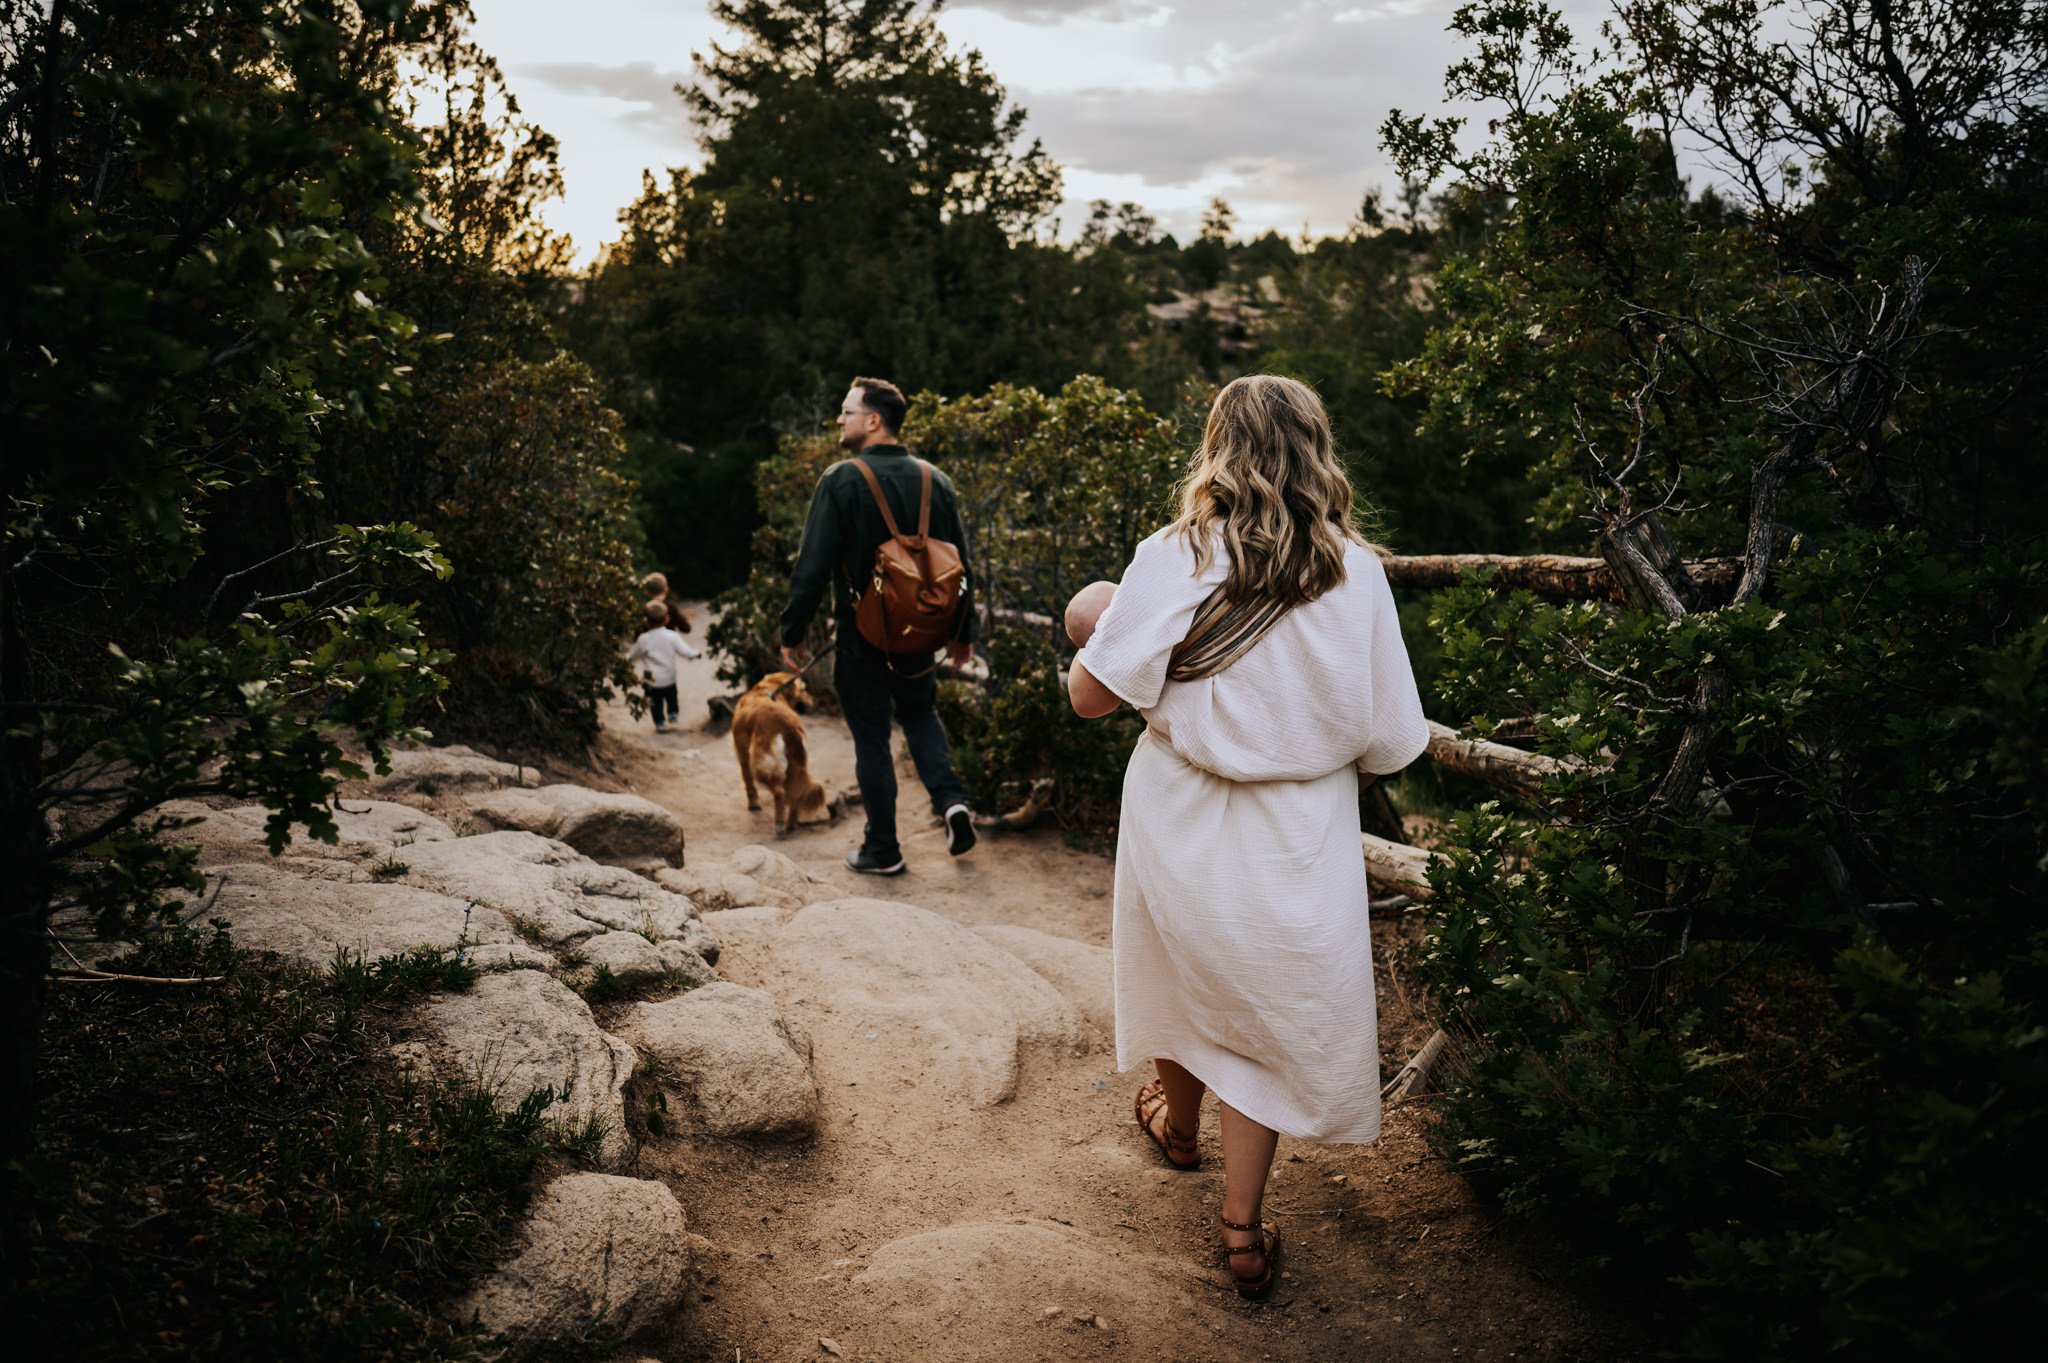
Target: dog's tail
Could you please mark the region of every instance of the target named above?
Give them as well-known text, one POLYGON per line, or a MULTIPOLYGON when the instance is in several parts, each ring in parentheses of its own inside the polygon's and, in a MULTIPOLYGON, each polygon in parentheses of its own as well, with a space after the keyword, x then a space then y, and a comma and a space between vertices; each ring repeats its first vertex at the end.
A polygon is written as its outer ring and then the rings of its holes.
POLYGON ((801 726, 790 728, 786 736, 787 769, 789 774, 787 796, 800 817, 824 812, 826 805, 826 791, 810 776, 804 735, 801 726))

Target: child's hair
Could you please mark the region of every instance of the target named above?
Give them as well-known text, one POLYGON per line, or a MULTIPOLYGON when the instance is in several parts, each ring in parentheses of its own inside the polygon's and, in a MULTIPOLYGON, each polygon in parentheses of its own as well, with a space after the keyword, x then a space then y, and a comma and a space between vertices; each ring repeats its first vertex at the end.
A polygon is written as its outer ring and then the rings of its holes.
POLYGON ((666 604, 659 600, 650 600, 644 607, 643 616, 646 623, 651 627, 662 627, 668 622, 668 610, 666 604))
POLYGON ((649 597, 665 596, 669 589, 669 585, 665 575, 659 572, 652 572, 643 578, 640 584, 643 594, 649 597))

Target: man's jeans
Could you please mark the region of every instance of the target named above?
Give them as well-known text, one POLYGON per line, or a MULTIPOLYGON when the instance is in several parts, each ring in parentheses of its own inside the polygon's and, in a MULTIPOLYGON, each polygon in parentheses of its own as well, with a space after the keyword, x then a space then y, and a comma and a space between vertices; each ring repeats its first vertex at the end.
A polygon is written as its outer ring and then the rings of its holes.
MULTIPOLYGON (((865 850, 892 857, 900 853, 896 828, 897 780, 890 752, 891 709, 904 731, 911 756, 937 814, 968 800, 965 788, 954 769, 947 736, 935 710, 936 672, 912 679, 891 673, 882 654, 858 640, 851 646, 843 642, 835 657, 834 683, 856 748, 856 776, 866 812, 865 850)), ((923 665, 922 660, 904 660, 903 666, 912 670, 923 665)), ((853 630, 843 628, 843 641, 853 630)))

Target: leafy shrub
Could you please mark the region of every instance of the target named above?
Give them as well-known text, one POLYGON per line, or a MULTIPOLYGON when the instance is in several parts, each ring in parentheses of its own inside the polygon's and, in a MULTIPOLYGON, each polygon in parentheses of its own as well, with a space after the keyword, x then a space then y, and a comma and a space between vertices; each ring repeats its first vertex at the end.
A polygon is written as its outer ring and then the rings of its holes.
POLYGON ((1859 6, 1811 5, 1812 46, 1776 44, 1759 7, 1648 1, 1623 7, 1610 60, 1590 68, 1549 6, 1502 0, 1458 11, 1478 54, 1452 70, 1455 91, 1499 105, 1490 142, 1467 153, 1444 124, 1391 120, 1396 157, 1471 199, 1508 191, 1493 230, 1438 275, 1444 320, 1394 380, 1484 456, 1529 441, 1542 535, 1629 568, 1633 537, 1662 528, 1689 554, 1754 554, 1735 598, 1693 595, 1689 579, 1640 567, 1634 606, 1548 602, 1470 582, 1435 596, 1430 619, 1444 646, 1437 692, 1452 718, 1534 717, 1540 748, 1582 762, 1526 811, 1482 803, 1456 818, 1431 904, 1424 974, 1457 1050, 1434 1132, 1471 1175, 1569 1256, 1680 1309, 1672 1348, 1690 1357, 1963 1359, 2028 1333, 2045 1297, 2035 1268, 2048 1244, 2040 1180, 1996 1172, 2043 1140, 2048 1098, 2038 904, 2048 893, 2042 789, 2048 572, 2040 547, 2041 489, 2027 459, 2043 412, 2026 356, 2043 344, 2039 289, 2008 283, 2043 244, 2039 118, 2006 102, 2016 73, 2048 70, 2041 32, 1992 4, 1896 10, 1918 80, 1955 83, 1930 123, 1901 130, 1889 86, 1836 58, 1859 42, 1859 6), (1646 110, 1746 163, 1740 205, 1684 189, 1669 144, 1641 130, 1646 110), (1826 133, 1803 113, 1845 103, 1861 112, 1826 133), (1778 178, 1795 159, 1813 178, 1778 178))
MULTIPOLYGON (((403 999, 352 994, 350 981, 228 947, 224 935, 168 934, 114 968, 145 974, 226 974, 226 980, 196 988, 130 992, 112 1009, 99 990, 66 989, 52 1001, 41 1084, 40 1142, 25 1172, 25 1198, 7 1205, 9 1245, 20 1247, 0 1300, 16 1317, 27 1356, 108 1359, 203 1356, 221 1359, 449 1359, 493 1356, 487 1337, 443 1322, 437 1308, 491 1261, 526 1204, 539 1166, 575 1134, 554 1132, 557 1093, 541 1089, 507 1112, 483 1084, 431 1082, 394 1065, 388 1053, 389 1016, 403 999)), ((362 970, 399 989, 418 967, 380 961, 362 970)))

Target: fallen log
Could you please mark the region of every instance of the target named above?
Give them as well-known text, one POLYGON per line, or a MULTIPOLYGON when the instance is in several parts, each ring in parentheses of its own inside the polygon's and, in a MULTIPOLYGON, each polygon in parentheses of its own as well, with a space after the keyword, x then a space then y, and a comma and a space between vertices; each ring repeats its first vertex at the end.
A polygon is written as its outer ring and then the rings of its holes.
POLYGON ((1448 1035, 1440 1028, 1431 1035, 1423 1045, 1382 1089, 1382 1102, 1397 1102, 1427 1092, 1434 1071, 1447 1050, 1448 1035))
MULTIPOLYGON (((1381 559, 1391 585, 1404 587, 1439 588, 1455 585, 1465 574, 1475 571, 1490 572, 1497 587, 1524 588, 1549 599, 1625 601, 1623 583, 1604 558, 1540 555, 1453 554, 1449 555, 1395 555, 1381 559)), ((1693 583, 1710 595, 1731 593, 1740 576, 1741 560, 1729 556, 1688 561, 1683 564, 1693 583)))
POLYGON ((1052 631, 1060 624, 1053 616, 1021 609, 996 607, 986 611, 987 618, 994 623, 1005 624, 1038 630, 1052 631))
POLYGON ((1526 800, 1538 794, 1545 779, 1581 768, 1582 764, 1535 753, 1483 739, 1469 738, 1440 723, 1429 721, 1428 757, 1444 769, 1464 775, 1526 800))
POLYGON ((1395 894, 1405 894, 1414 899, 1426 898, 1431 892, 1428 877, 1428 868, 1441 854, 1395 842, 1363 832, 1361 836, 1369 883, 1395 894))

